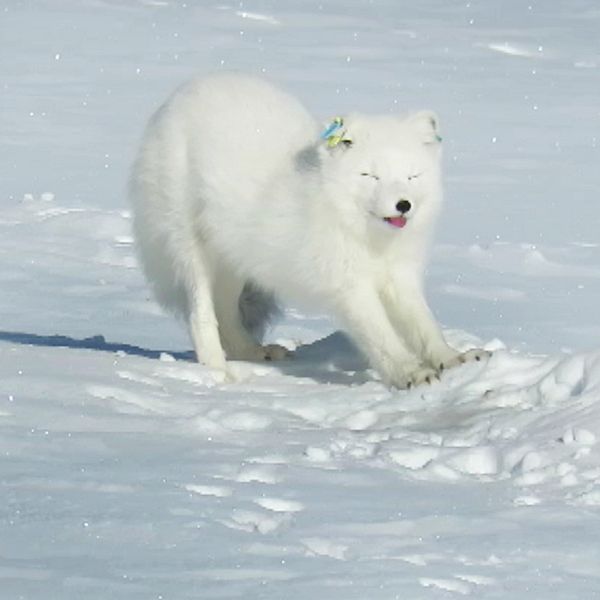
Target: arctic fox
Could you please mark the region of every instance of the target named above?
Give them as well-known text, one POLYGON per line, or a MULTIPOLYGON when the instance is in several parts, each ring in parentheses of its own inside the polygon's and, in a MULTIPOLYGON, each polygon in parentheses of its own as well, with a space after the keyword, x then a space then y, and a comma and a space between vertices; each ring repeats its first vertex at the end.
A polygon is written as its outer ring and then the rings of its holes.
POLYGON ((287 351, 277 345, 261 346, 255 334, 269 314, 273 297, 311 302, 336 317, 387 385, 403 388, 430 381, 443 369, 487 355, 480 349, 461 354, 448 346, 423 296, 423 270, 433 225, 442 200, 438 119, 428 110, 401 117, 352 114, 337 118, 323 129, 296 99, 265 81, 240 74, 219 74, 190 82, 178 90, 150 119, 131 177, 130 189, 134 212, 134 229, 142 265, 160 303, 187 320, 197 359, 212 368, 226 369, 226 360, 280 359, 287 351))

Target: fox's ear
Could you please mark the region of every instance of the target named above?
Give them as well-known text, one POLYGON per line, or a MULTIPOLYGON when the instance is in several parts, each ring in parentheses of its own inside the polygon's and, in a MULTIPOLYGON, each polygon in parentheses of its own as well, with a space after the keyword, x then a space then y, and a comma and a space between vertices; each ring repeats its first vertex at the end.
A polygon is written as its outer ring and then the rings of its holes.
POLYGON ((415 128, 419 133, 424 144, 437 144, 442 141, 439 128, 439 120, 437 116, 433 111, 428 110, 424 110, 416 113, 409 118, 413 123, 415 128))

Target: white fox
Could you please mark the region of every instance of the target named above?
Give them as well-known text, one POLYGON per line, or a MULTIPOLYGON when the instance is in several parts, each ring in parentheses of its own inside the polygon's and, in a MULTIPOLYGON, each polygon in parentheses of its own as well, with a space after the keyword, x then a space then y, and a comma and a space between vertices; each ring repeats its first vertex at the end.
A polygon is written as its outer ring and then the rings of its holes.
POLYGON ((175 93, 150 120, 131 178, 135 234, 143 268, 161 304, 187 320, 198 360, 213 368, 226 369, 226 360, 280 359, 287 353, 281 346, 261 346, 255 335, 269 315, 272 294, 283 300, 309 301, 335 316, 388 386, 405 387, 431 381, 441 370, 488 354, 480 349, 461 354, 448 346, 425 301, 422 280, 428 245, 442 199, 438 119, 427 110, 402 117, 352 114, 335 120, 325 131, 297 100, 263 80, 236 74, 220 74, 190 82, 175 93))

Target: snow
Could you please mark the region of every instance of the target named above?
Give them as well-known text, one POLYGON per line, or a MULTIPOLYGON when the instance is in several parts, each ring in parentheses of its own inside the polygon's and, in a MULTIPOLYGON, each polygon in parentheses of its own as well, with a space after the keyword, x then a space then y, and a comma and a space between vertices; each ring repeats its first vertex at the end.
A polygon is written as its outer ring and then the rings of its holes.
POLYGON ((431 0, 408 6, 388 0, 365 1, 212 3, 96 0, 25 3, 9 0, 1 8, 0 215, 0 492, 0 597, 9 599, 363 598, 600 598, 600 321, 600 248, 596 199, 600 187, 598 129, 599 11, 592 0, 571 3, 453 3, 431 0), (462 350, 482 344, 493 357, 443 373, 441 382, 404 392, 386 389, 328 317, 288 309, 270 340, 297 349, 294 358, 280 363, 233 365, 236 382, 194 363, 184 328, 158 310, 137 268, 125 191, 126 174, 146 118, 175 86, 192 75, 222 69, 262 73, 292 90, 325 121, 351 108, 380 113, 430 106, 440 114, 446 153, 447 200, 428 274, 429 297, 451 343, 462 350))

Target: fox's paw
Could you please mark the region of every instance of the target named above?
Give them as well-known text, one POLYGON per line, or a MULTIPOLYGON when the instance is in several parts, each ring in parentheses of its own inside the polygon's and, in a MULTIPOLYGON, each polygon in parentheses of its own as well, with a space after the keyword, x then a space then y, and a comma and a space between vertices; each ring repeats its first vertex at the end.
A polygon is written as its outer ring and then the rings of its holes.
POLYGON ((453 368, 467 362, 476 361, 481 361, 487 359, 491 356, 491 352, 483 349, 475 348, 477 349, 472 349, 465 352, 459 353, 455 356, 439 364, 439 371, 441 372, 445 370, 453 368))
POLYGON ((436 381, 440 380, 438 372, 432 368, 426 367, 419 367, 408 374, 406 378, 406 383, 405 387, 408 389, 419 386, 424 384, 429 385, 436 381))

